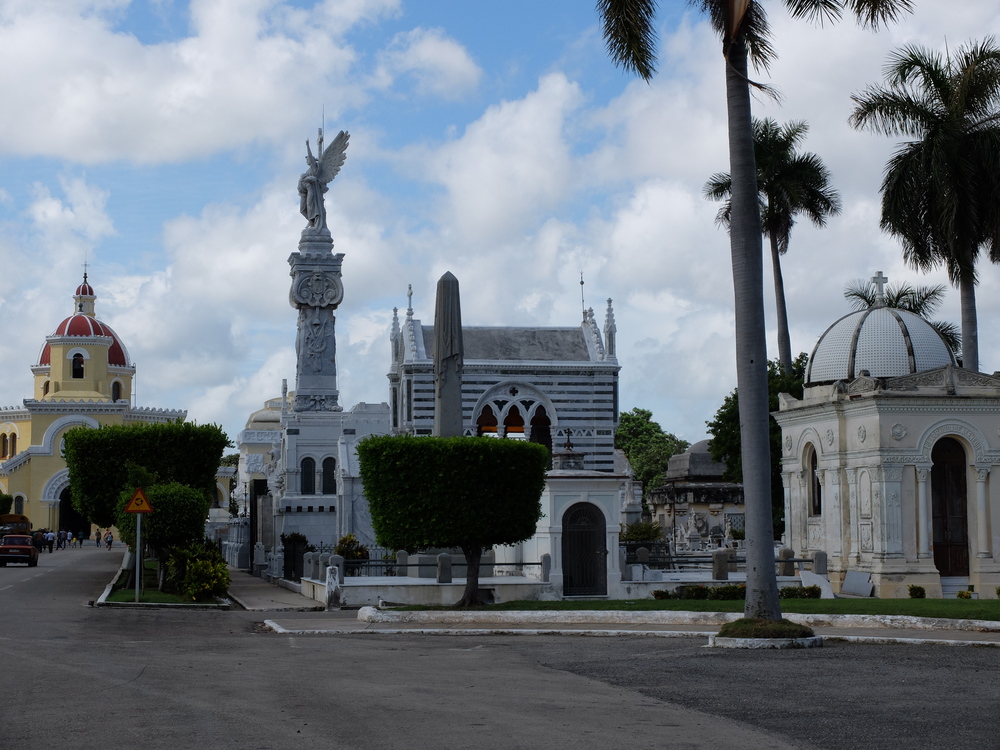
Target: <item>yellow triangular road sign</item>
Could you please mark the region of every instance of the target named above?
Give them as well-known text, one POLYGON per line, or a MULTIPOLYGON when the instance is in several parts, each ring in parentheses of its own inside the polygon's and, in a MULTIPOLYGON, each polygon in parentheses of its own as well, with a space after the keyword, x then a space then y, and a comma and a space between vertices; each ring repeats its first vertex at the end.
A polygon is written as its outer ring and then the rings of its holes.
POLYGON ((142 488, 137 488, 134 494, 124 510, 128 513, 151 513, 153 510, 142 488))

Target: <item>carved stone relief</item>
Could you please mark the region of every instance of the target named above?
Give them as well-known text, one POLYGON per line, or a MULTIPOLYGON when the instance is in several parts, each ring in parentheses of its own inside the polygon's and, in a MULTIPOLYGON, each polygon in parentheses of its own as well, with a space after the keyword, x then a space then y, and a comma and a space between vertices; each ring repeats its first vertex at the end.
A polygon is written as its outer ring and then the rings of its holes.
POLYGON ((860 476, 858 484, 859 500, 859 511, 861 516, 869 519, 872 515, 872 486, 870 474, 866 471, 863 471, 860 476))
POLYGON ((862 552, 873 552, 873 542, 872 525, 869 523, 862 523, 860 526, 860 547, 862 552))
POLYGON ((906 427, 901 424, 897 423, 892 426, 890 431, 892 438, 898 441, 906 437, 907 431, 906 427))
POLYGON ((867 435, 865 425, 860 425, 857 430, 858 438, 860 442, 864 443, 867 435))

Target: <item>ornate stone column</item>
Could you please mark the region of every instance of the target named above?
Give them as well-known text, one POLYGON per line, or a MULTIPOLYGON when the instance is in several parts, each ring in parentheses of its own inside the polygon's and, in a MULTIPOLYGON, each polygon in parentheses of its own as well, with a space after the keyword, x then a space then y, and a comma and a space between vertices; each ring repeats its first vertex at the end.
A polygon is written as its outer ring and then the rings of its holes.
POLYGON ((929 488, 928 480, 931 469, 924 467, 916 467, 918 516, 917 521, 918 559, 932 557, 931 546, 931 524, 929 488))
POLYGON ((289 257, 292 280, 289 303, 299 311, 296 344, 297 365, 295 398, 292 407, 292 412, 329 411, 341 411, 337 381, 335 319, 334 312, 344 297, 341 276, 342 253, 332 253, 333 242, 329 235, 308 235, 304 233, 299 245, 299 251, 289 257))
POLYGON ((989 473, 989 468, 976 467, 976 486, 977 534, 978 549, 977 558, 988 558, 992 557, 989 545, 989 538, 987 518, 987 480, 989 473))

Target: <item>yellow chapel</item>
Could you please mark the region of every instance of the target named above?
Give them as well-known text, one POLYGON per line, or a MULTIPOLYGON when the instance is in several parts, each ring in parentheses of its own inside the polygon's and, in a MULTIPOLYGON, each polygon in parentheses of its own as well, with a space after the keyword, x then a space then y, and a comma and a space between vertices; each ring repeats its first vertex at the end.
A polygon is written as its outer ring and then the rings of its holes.
POLYGON ((75 291, 73 313, 59 324, 46 340, 33 367, 34 393, 19 406, 0 408, 0 491, 14 496, 13 512, 27 515, 35 528, 65 529, 69 531, 91 533, 91 524, 76 511, 70 501, 69 479, 61 448, 64 433, 73 427, 145 423, 164 423, 186 418, 186 410, 139 408, 133 405, 133 381, 136 369, 123 342, 111 327, 99 320, 95 313, 96 295, 85 274, 83 282, 75 291))

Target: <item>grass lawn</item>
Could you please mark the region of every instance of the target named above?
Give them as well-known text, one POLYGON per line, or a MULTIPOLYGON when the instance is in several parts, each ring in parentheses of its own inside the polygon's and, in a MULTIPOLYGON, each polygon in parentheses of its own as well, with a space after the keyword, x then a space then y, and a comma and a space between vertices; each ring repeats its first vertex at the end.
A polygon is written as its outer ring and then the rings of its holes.
MULTIPOLYGON (((1000 621, 1000 600, 871 599, 840 599, 826 600, 818 599, 780 600, 783 613, 831 614, 902 615, 954 619, 972 619, 1000 621)), ((573 611, 577 610, 620 611, 682 611, 705 612, 743 612, 743 601, 671 600, 640 599, 635 600, 516 601, 475 608, 484 611, 573 611)), ((398 608, 402 610, 416 610, 451 609, 444 607, 430 607, 413 606, 398 608)))

